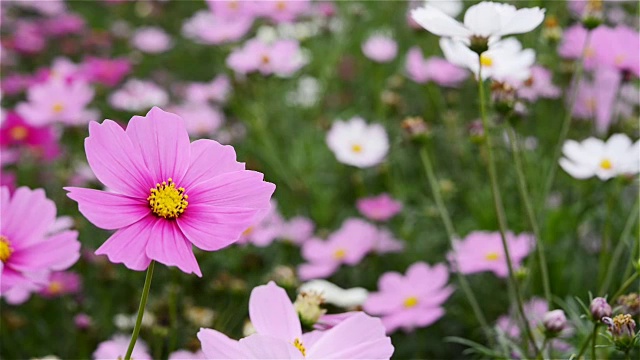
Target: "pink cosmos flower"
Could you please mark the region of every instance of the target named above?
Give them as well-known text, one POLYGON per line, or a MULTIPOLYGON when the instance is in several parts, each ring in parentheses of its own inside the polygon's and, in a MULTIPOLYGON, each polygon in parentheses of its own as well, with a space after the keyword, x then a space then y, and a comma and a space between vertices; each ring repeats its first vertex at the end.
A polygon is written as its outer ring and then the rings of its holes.
POLYGON ((80 291, 82 284, 82 280, 79 274, 70 271, 66 272, 55 272, 50 275, 47 283, 43 289, 39 292, 43 297, 50 298, 68 294, 74 294, 80 291))
POLYGON ((88 315, 84 313, 80 313, 75 316, 74 317, 74 323, 77 329, 81 330, 85 330, 90 328, 93 324, 93 319, 88 315))
POLYGON ((441 86, 448 87, 458 87, 468 76, 468 72, 440 57, 431 57, 427 59, 424 58, 421 50, 417 47, 413 47, 408 51, 405 67, 408 75, 410 79, 418 83, 424 83, 432 81, 441 86))
POLYGON ((2 280, 0 284, 0 296, 5 297, 8 302, 17 304, 27 300, 31 292, 37 291, 47 284, 48 277, 52 271, 58 271, 67 269, 77 261, 80 256, 80 244, 77 240, 78 233, 74 231, 63 231, 52 235, 50 230, 56 219, 56 205, 46 197, 43 189, 32 190, 25 187, 19 187, 11 197, 8 188, 3 186, 0 190, 0 206, 2 213, 0 220, 0 276, 2 280))
POLYGON ((362 45, 362 50, 364 55, 371 60, 381 63, 386 63, 391 61, 397 56, 397 44, 393 38, 385 35, 373 35, 366 40, 362 45))
POLYGON ((443 316, 445 312, 442 306, 453 291, 452 286, 446 286, 449 276, 446 265, 442 264, 430 266, 422 261, 409 266, 405 276, 396 272, 388 272, 382 275, 378 282, 379 292, 370 294, 363 307, 365 311, 373 315, 380 316, 388 335, 400 328, 409 331, 417 327, 427 327, 443 316))
MULTIPOLYGON (((128 336, 120 335, 114 335, 111 339, 100 343, 92 355, 93 360, 112 360, 123 359, 127 351, 130 339, 128 336)), ((131 354, 131 358, 137 360, 152 360, 148 347, 142 339, 138 339, 131 354)))
POLYGON ((8 43, 8 47, 12 48, 21 53, 29 55, 40 53, 46 46, 46 39, 40 28, 36 23, 25 21, 19 21, 14 27, 12 34, 12 37, 8 43))
POLYGON ((184 96, 187 101, 192 102, 205 102, 210 100, 215 102, 222 103, 226 102, 227 99, 231 90, 230 80, 226 75, 222 74, 217 76, 210 82, 206 83, 196 82, 188 83, 184 91, 184 96))
POLYGON ((110 105, 116 109, 134 112, 147 110, 155 106, 165 106, 169 100, 169 96, 165 90, 153 82, 139 79, 129 79, 117 90, 110 95, 108 100, 110 105))
POLYGON ((305 64, 299 45, 298 41, 294 40, 278 40, 272 44, 268 44, 259 39, 251 39, 246 42, 243 47, 235 50, 231 53, 227 59, 227 66, 236 72, 242 74, 246 74, 258 71, 264 75, 274 74, 283 77, 291 76, 305 64))
POLYGON ((605 68, 598 68, 595 72, 593 82, 583 79, 578 86, 577 96, 571 113, 577 118, 589 120, 595 120, 596 129, 598 133, 602 134, 606 132, 610 126, 613 120, 614 106, 622 78, 621 73, 615 69, 605 68))
POLYGON ((312 237, 315 226, 312 220, 302 216, 297 216, 290 219, 281 225, 280 237, 285 240, 297 245, 301 245, 312 237))
POLYGON ((383 193, 377 196, 358 199, 356 205, 361 214, 371 220, 378 221, 387 221, 399 213, 403 207, 402 203, 394 199, 388 193, 383 193))
POLYGON ((380 320, 361 313, 354 314, 327 331, 315 331, 303 334, 301 324, 297 313, 285 291, 273 282, 254 288, 249 299, 249 314, 256 333, 237 341, 213 329, 201 329, 197 335, 202 345, 202 349, 207 358, 244 359, 389 359, 393 353, 394 348, 389 337, 385 336, 384 328, 380 320))
POLYGON ((145 270, 153 259, 168 266, 177 266, 181 271, 202 275, 192 250, 192 245, 207 251, 218 250, 236 241, 244 230, 269 208, 269 200, 275 188, 273 184, 264 182, 262 173, 246 170, 244 164, 236 161, 234 149, 211 140, 199 140, 190 144, 183 118, 155 107, 144 117, 134 116, 125 130, 114 121, 106 120, 101 124, 90 122, 89 137, 84 141, 88 162, 96 176, 111 191, 102 191, 71 187, 66 188, 69 197, 78 202, 80 212, 98 228, 117 231, 95 253, 99 255, 105 254, 113 263, 121 263, 133 270, 145 270))
POLYGON ((206 103, 201 102, 191 103, 190 102, 170 107, 169 111, 178 115, 184 119, 187 131, 191 136, 202 137, 208 137, 216 131, 224 122, 224 116, 221 111, 217 108, 206 103))
POLYGON ((236 19, 248 18, 253 19, 256 15, 257 7, 255 1, 229 0, 206 0, 207 4, 214 15, 220 18, 238 20, 236 19))
POLYGON ((59 156, 61 152, 58 143, 59 139, 53 128, 49 127, 34 127, 26 123, 22 117, 15 112, 8 112, 5 119, 0 128, 0 147, 3 151, 7 148, 24 148, 37 156, 49 161, 54 159, 59 156))
POLYGON ((369 252, 373 249, 377 236, 377 231, 376 227, 369 223, 360 219, 350 218, 343 223, 340 229, 330 235, 326 241, 318 239, 311 239, 304 243, 302 249, 302 257, 309 262, 299 266, 298 271, 301 280, 307 280, 330 277, 342 264, 353 265, 358 264, 364 257, 369 252))
POLYGON ((379 228, 378 231, 373 248, 373 252, 374 251, 379 254, 392 253, 396 253, 404 251, 404 243, 395 238, 392 232, 385 228, 379 228))
POLYGON ((168 360, 198 360, 203 359, 201 360, 207 359, 203 351, 199 350, 195 352, 191 352, 187 350, 179 350, 174 352, 173 352, 169 355, 168 360))
MULTIPOLYGON (((454 243, 453 251, 448 254, 449 261, 451 262, 454 269, 464 274, 469 274, 487 271, 492 271, 497 276, 503 278, 508 277, 508 268, 502 245, 500 234, 497 232, 476 231, 467 235, 463 240, 459 240, 454 243)), ((533 239, 531 235, 525 233, 518 235, 508 232, 506 236, 512 263, 515 269, 519 268, 522 261, 533 249, 533 239)))
POLYGON ((205 44, 215 45, 238 41, 248 33, 253 24, 253 17, 225 17, 216 15, 207 10, 203 10, 196 13, 184 22, 182 28, 182 35, 198 43, 205 44))
POLYGON ((531 68, 531 75, 529 79, 522 83, 517 85, 517 93, 519 98, 533 102, 539 98, 551 98, 549 99, 558 98, 561 94, 561 90, 552 83, 552 75, 551 71, 541 66, 536 65, 531 68))
POLYGON ((276 238, 280 236, 283 222, 284 220, 278 212, 275 200, 271 200, 271 205, 268 211, 261 220, 246 228, 238 241, 239 244, 252 244, 259 247, 265 247, 271 244, 276 238))
POLYGON ((640 36, 637 30, 623 25, 613 28, 605 27, 599 27, 600 30, 594 34, 592 41, 593 47, 599 50, 595 54, 595 59, 599 65, 611 68, 629 72, 637 77, 640 76, 640 36))
POLYGON ((17 73, 12 73, 10 74, 3 74, 3 79, 0 80, 0 88, 2 91, 3 95, 15 95, 20 93, 29 87, 33 83, 32 78, 30 75, 21 74, 17 73))
POLYGON ((311 8, 311 0, 279 0, 277 1, 259 1, 255 2, 255 12, 264 17, 268 18, 277 23, 288 22, 292 22, 302 15, 308 13, 311 8))
POLYGON ((58 37, 71 34, 77 34, 82 32, 85 28, 85 22, 84 18, 76 14, 70 13, 63 13, 51 18, 45 19, 42 24, 42 28, 45 35, 53 37, 58 37))
POLYGON ((168 51, 173 46, 173 42, 170 36, 162 29, 158 27, 143 27, 136 30, 132 36, 131 42, 134 47, 143 52, 153 54, 159 54, 168 51))
POLYGON ((87 109, 88 104, 93 100, 94 94, 94 90, 86 83, 82 81, 76 81, 69 83, 65 81, 60 81, 56 79, 51 79, 45 83, 33 85, 27 92, 27 102, 19 103, 16 108, 17 113, 24 118, 27 123, 36 126, 41 126, 57 122, 61 122, 70 125, 78 125, 85 124, 98 117, 97 112, 87 109))
POLYGON ((106 58, 89 57, 82 63, 82 71, 89 82, 98 83, 111 87, 117 85, 125 76, 131 72, 131 64, 129 60, 125 58, 116 58, 112 59, 106 58))

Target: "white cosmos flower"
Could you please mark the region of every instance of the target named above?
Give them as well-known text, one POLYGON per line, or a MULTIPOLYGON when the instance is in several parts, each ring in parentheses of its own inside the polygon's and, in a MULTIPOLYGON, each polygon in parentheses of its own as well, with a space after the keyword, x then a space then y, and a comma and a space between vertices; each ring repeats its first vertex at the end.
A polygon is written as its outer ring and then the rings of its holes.
POLYGON ((497 43, 488 50, 482 53, 479 60, 479 55, 470 49, 460 41, 446 38, 442 38, 440 41, 441 48, 447 60, 454 64, 471 70, 477 77, 480 64, 482 62, 482 80, 490 78, 499 81, 526 81, 530 76, 531 72, 531 68, 535 61, 535 52, 531 49, 523 49, 519 41, 514 38, 508 38, 497 43))
POLYGON ((382 125, 378 124, 367 125, 364 119, 358 117, 354 117, 348 121, 343 121, 339 120, 334 123, 327 135, 326 141, 328 146, 334 153, 338 161, 350 165, 362 168, 374 166, 383 161, 389 149, 389 143, 386 131, 382 125))
POLYGON ((451 17, 457 17, 462 10, 463 6, 462 0, 425 0, 423 5, 425 6, 427 5, 432 6, 443 12, 445 14, 451 17))
POLYGON ((303 283, 299 289, 299 293, 312 291, 321 295, 325 302, 343 308, 351 308, 363 305, 368 297, 368 292, 366 289, 359 287, 347 289, 344 289, 328 281, 319 279, 303 283))
POLYGON ((573 177, 577 179, 586 179, 595 176, 602 180, 606 180, 616 176, 625 174, 634 175, 640 171, 640 140, 632 144, 629 137, 623 134, 616 134, 611 136, 607 142, 591 137, 585 140, 580 143, 572 140, 567 140, 564 144, 562 149, 564 157, 559 160, 560 166, 573 177))
POLYGON ((436 35, 461 39, 465 44, 470 45, 473 38, 479 38, 486 39, 490 45, 505 35, 526 33, 532 30, 543 22, 545 10, 537 7, 518 9, 512 5, 492 2, 482 2, 468 8, 464 16, 464 23, 459 22, 436 7, 430 4, 412 11, 411 15, 417 23, 430 32, 436 35))

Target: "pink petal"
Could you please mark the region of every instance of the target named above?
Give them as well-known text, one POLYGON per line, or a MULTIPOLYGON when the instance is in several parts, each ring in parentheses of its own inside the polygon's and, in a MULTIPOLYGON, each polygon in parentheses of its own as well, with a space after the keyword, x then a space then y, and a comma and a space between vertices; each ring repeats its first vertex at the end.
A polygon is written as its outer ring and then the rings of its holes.
POLYGON ((292 343, 279 338, 258 334, 254 334, 239 341, 240 345, 256 359, 302 359, 305 357, 302 354, 292 343))
POLYGON ((70 187, 63 188, 70 192, 66 195, 78 203, 80 213, 96 226, 100 228, 109 230, 118 229, 133 224, 151 213, 149 207, 147 200, 133 198, 118 194, 98 190, 70 187))
POLYGON ((232 146, 224 146, 215 141, 206 139, 202 139, 191 143, 191 147, 190 164, 180 184, 187 189, 196 184, 209 180, 220 174, 236 171, 245 170, 244 163, 240 163, 236 161, 236 153, 232 146))
POLYGON ((340 264, 336 262, 328 262, 324 263, 309 263, 301 264, 298 268, 298 275, 301 280, 305 281, 315 279, 321 279, 326 278, 332 275, 338 268, 340 264))
POLYGON ((397 292, 379 292, 370 294, 363 306, 364 310, 368 313, 374 315, 382 315, 392 313, 402 309, 402 305, 404 300, 401 294, 397 292))
POLYGON ((10 261, 11 267, 19 271, 23 271, 28 272, 42 270, 65 270, 75 263, 80 258, 80 243, 77 239, 78 235, 78 231, 65 231, 58 234, 54 235, 43 241, 21 249, 12 254, 10 261))
MULTIPOLYGON (((263 174, 253 171, 243 170, 222 174, 211 179, 205 182, 201 182, 186 191, 190 204, 200 204, 205 203, 209 205, 225 208, 231 207, 260 209, 264 210, 269 209, 271 196, 275 190, 274 184, 263 181, 263 174)), ((259 219, 252 219, 255 221, 261 220, 259 219)))
POLYGON ((238 341, 229 338, 225 335, 215 330, 202 328, 197 334, 197 336, 201 343, 202 350, 208 359, 246 359, 250 357, 250 354, 240 345, 238 341))
POLYGON ((145 117, 135 116, 131 119, 127 127, 126 132, 136 148, 137 152, 141 154, 144 162, 149 170, 154 182, 161 182, 170 179, 181 186, 181 182, 190 162, 190 141, 183 119, 177 115, 164 111, 157 107, 153 107, 145 117))
POLYGON ((99 248, 94 252, 98 255, 106 255, 112 263, 123 263, 128 269, 140 271, 147 269, 151 260, 146 254, 146 248, 148 240, 154 240, 155 235, 152 230, 156 218, 150 215, 133 224, 119 230, 114 234, 99 248))
POLYGON ((173 220, 169 220, 162 218, 157 218, 151 232, 154 236, 147 241, 146 250, 146 255, 150 258, 168 266, 176 266, 185 273, 194 273, 199 277, 203 276, 193 253, 191 244, 180 230, 178 226, 173 220))
POLYGON ((26 187, 21 187, 16 190, 11 199, 8 206, 2 208, 2 215, 0 218, 0 226, 2 234, 8 238, 11 243, 12 247, 16 250, 44 240, 44 236, 49 226, 55 221, 56 207, 52 200, 47 199, 44 190, 40 189, 32 190, 26 187))
POLYGON ((443 316, 444 316, 445 312, 443 308, 438 307, 433 309, 425 310, 419 310, 421 311, 416 310, 413 317, 416 327, 425 327, 430 325, 434 323, 443 316))
POLYGON ((251 321, 257 333, 263 335, 271 336, 289 342, 293 342, 296 338, 300 338, 302 334, 301 330, 301 326, 298 315, 284 289, 280 288, 272 281, 266 285, 260 286, 253 289, 249 302, 249 312, 251 321))
POLYGON ((145 198, 149 195, 149 189, 154 186, 156 182, 150 175, 140 155, 123 129, 116 123, 110 120, 106 120, 101 124, 92 121, 89 126, 90 135, 85 141, 85 147, 88 163, 98 179, 109 188, 116 192, 134 197, 145 198))

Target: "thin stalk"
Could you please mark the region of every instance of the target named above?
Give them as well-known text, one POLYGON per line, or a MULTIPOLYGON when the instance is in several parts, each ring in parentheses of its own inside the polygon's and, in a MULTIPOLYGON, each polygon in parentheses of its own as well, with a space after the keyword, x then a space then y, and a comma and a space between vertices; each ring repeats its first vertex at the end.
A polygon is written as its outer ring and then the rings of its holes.
POLYGON ((591 341, 592 336, 593 338, 593 333, 591 333, 584 342, 579 351, 579 352, 575 358, 576 359, 580 359, 588 347, 591 341))
POLYGON ((129 345, 124 360, 131 360, 131 355, 138 337, 141 326, 143 316, 149 293, 153 272, 155 261, 152 260, 147 270, 144 284, 135 325, 129 345))
MULTIPOLYGON (((456 236, 456 232, 447 209, 442 198, 435 173, 427 151, 426 146, 423 146, 420 151, 422 162, 425 169, 432 193, 442 221, 445 227, 451 248, 453 249, 456 236)), ((489 327, 475 296, 464 274, 456 272, 460 286, 471 306, 475 316, 485 333, 486 339, 491 339, 489 327)))
POLYGON ((515 296, 518 314, 522 321, 522 327, 528 339, 531 343, 533 347, 535 355, 539 352, 529 324, 529 322, 524 311, 523 301, 520 292, 519 286, 514 276, 514 268, 511 259, 508 244, 506 239, 507 225, 506 218, 500 191, 497 180, 496 165, 493 152, 493 144, 485 106, 485 91, 481 73, 482 65, 479 58, 478 86, 479 94, 481 119, 484 129, 488 161, 488 169, 495 209, 498 221, 499 231, 508 269, 508 277, 515 296))
POLYGON ((549 341, 549 338, 545 336, 544 340, 539 353, 537 359, 542 360, 544 359, 544 352, 546 348, 549 341))
POLYGON ((637 199, 636 202, 626 222, 618 243, 614 252, 613 257, 609 263, 607 271, 604 282, 600 289, 599 294, 603 294, 608 289, 611 284, 616 267, 619 263, 620 259, 624 252, 624 248, 631 232, 638 218, 639 204, 637 199))
POLYGON ((176 346, 177 340, 178 322, 177 305, 178 287, 179 289, 178 280, 178 275, 179 275, 177 271, 172 271, 172 282, 169 297, 169 321, 170 325, 169 334, 168 351, 169 353, 173 352, 176 346))
POLYGON ((593 327, 592 337, 591 342, 592 340, 591 353, 591 359, 595 360, 596 359, 596 348, 598 329, 598 323, 594 323, 594 329, 593 327))
POLYGON ((551 302, 551 293, 547 265, 544 252, 544 247, 531 199, 527 187, 525 175, 523 169, 522 160, 520 154, 521 150, 518 137, 513 128, 509 126, 507 129, 516 171, 520 195, 524 203, 527 216, 535 238, 537 256, 541 273, 542 280, 545 298, 549 305, 551 302))
POLYGON ((638 279, 639 275, 638 271, 635 271, 633 275, 627 279, 616 293, 611 297, 612 301, 616 299, 626 291, 626 289, 638 279))

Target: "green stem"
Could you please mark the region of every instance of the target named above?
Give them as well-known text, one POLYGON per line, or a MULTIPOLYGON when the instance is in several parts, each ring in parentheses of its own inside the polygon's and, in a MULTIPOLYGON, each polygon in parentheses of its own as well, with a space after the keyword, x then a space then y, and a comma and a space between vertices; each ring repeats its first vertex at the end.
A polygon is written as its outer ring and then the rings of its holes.
POLYGON ((627 240, 638 218, 639 208, 640 203, 637 199, 636 202, 625 224, 622 234, 620 238, 608 267, 604 282, 600 289, 599 294, 601 295, 605 293, 608 289, 611 284, 616 267, 619 263, 620 259, 624 252, 625 245, 627 245, 626 239, 627 240))
POLYGON ((544 352, 549 341, 549 338, 545 336, 544 340, 539 353, 537 359, 543 360, 544 358, 544 352))
MULTIPOLYGON (((423 165, 425 169, 432 193, 442 221, 445 227, 451 248, 453 249, 454 245, 454 240, 457 236, 447 209, 442 198, 435 173, 425 145, 421 148, 420 153, 423 165)), ((485 318, 474 294, 464 274, 456 272, 460 286, 471 306, 476 318, 480 324, 484 332, 487 339, 491 339, 488 323, 485 318)))
POLYGON ((576 359, 580 359, 582 355, 583 355, 591 341, 592 337, 594 336, 593 333, 591 333, 584 342, 579 351, 579 352, 575 358, 576 359))
POLYGON ((520 195, 524 203, 528 220, 533 231, 536 243, 536 249, 542 280, 545 297, 549 305, 551 302, 551 293, 547 265, 544 252, 544 247, 539 228, 528 190, 527 188, 526 179, 523 169, 522 160, 520 155, 521 149, 519 146, 519 139, 513 128, 509 126, 507 130, 511 147, 517 176, 520 195))
POLYGON ((168 352, 170 353, 174 351, 176 346, 177 338, 178 325, 177 304, 178 288, 179 290, 178 279, 179 273, 176 271, 172 271, 172 285, 170 290, 169 299, 169 320, 170 324, 169 335, 168 352))
POLYGON ((520 292, 519 286, 514 275, 514 268, 511 259, 508 244, 506 239, 507 225, 506 218, 500 191, 497 180, 496 164, 493 152, 493 143, 486 111, 485 100, 485 91, 481 73, 482 65, 479 59, 478 86, 481 118, 484 129, 488 161, 488 169, 495 209, 498 221, 499 231, 508 270, 509 283, 510 283, 514 293, 516 302, 518 315, 522 321, 522 327, 528 339, 533 347, 535 355, 539 352, 529 324, 529 322, 524 311, 523 301, 520 292))
POLYGON ((594 326, 592 334, 591 343, 592 341, 591 352, 591 359, 595 360, 596 359, 596 348, 598 329, 598 323, 594 323, 594 326))
POLYGON ((135 325, 129 345, 124 360, 131 360, 131 355, 138 337, 141 326, 144 311, 148 297, 152 278, 155 261, 152 260, 147 270, 142 294, 139 306, 135 325))

